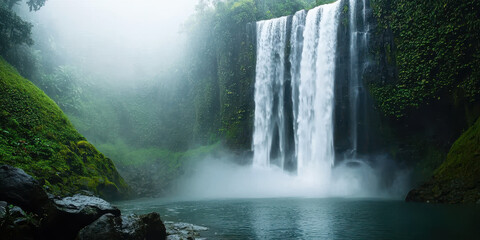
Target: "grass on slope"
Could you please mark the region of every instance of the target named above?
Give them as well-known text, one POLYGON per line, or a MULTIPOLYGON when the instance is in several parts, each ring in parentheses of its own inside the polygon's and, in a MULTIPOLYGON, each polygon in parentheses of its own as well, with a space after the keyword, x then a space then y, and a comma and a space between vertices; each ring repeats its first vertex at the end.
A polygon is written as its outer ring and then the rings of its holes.
POLYGON ((83 190, 88 190, 107 198, 115 197, 128 191, 128 187, 117 171, 113 163, 101 153, 82 136, 78 133, 59 107, 43 92, 30 82, 19 75, 17 71, 4 60, 0 58, 0 164, 7 164, 21 168, 42 182, 50 192, 63 195, 70 194, 83 190))

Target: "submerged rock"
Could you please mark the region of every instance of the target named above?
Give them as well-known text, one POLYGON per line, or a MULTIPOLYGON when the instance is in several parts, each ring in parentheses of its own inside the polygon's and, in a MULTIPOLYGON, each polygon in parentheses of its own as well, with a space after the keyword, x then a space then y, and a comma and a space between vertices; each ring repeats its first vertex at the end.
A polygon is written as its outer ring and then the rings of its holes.
POLYGON ((167 230, 168 237, 166 238, 169 240, 182 240, 199 239, 198 237, 200 236, 199 232, 202 231, 206 231, 209 229, 208 228, 187 223, 177 222, 178 223, 167 221, 165 223, 167 230))
POLYGON ((2 165, 0 168, 0 200, 16 205, 25 210, 39 214, 44 213, 48 208, 51 202, 42 187, 34 178, 24 172, 23 170, 6 165, 2 165))
POLYGON ((166 239, 166 230, 164 225, 162 222, 158 213, 150 213, 150 214, 138 216, 134 215, 124 216, 116 216, 112 214, 106 214, 101 217, 91 224, 82 229, 78 234, 77 239, 80 240, 87 240, 85 239, 94 240, 112 239, 125 240, 141 240, 166 239))

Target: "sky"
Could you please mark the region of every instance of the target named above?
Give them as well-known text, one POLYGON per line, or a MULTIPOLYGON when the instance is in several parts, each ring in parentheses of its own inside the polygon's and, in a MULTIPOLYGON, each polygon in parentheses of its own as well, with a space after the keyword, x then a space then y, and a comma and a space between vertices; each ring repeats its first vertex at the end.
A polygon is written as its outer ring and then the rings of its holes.
MULTIPOLYGON (((198 0, 176 0, 172 1, 158 0, 48 0, 45 6, 37 12, 28 13, 34 20, 34 27, 42 27, 52 34, 53 43, 71 60, 96 74, 103 74, 116 81, 136 81, 139 76, 154 76, 171 64, 177 56, 181 55, 182 43, 182 25, 193 12, 198 0)), ((46 37, 33 34, 35 38, 46 37)))

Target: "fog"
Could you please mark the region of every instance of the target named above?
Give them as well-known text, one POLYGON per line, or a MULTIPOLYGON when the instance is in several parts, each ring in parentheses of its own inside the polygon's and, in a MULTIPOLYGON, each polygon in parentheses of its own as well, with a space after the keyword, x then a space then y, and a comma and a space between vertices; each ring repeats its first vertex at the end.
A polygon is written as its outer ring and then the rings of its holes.
MULTIPOLYGON (((185 52, 187 34, 184 25, 194 11, 198 0, 159 1, 155 0, 48 0, 45 6, 37 12, 29 12, 24 4, 20 5, 22 16, 34 24, 33 37, 36 43, 32 48, 41 52, 43 60, 55 61, 54 67, 69 65, 79 69, 80 74, 92 75, 95 82, 104 82, 111 86, 132 86, 147 81, 160 81, 164 79, 181 82, 185 75, 179 74, 172 78, 164 77, 175 72, 188 70, 183 62, 196 54, 185 52)), ((185 150, 193 139, 199 111, 206 110, 199 105, 209 102, 196 102, 199 98, 185 94, 194 87, 187 81, 177 87, 151 84, 146 87, 126 88, 115 95, 109 95, 111 89, 100 84, 65 87, 53 98, 67 114, 77 129, 122 168, 131 170, 122 173, 127 180, 136 179, 138 174, 159 174, 149 180, 162 178, 169 179, 177 176, 178 169, 164 166, 178 164, 168 156, 160 149, 185 150), (163 173, 149 171, 152 169, 164 169, 163 173), (71 105, 61 104, 72 100, 71 105), (130 167, 136 163, 138 168, 130 167)), ((289 173, 277 168, 263 169, 239 165, 234 162, 251 162, 226 154, 220 157, 210 157, 195 160, 196 164, 190 165, 176 185, 175 196, 188 199, 282 197, 369 197, 404 198, 408 176, 408 172, 397 171, 398 167, 383 156, 369 163, 356 160, 337 165, 332 171, 332 177, 326 181, 316 178, 299 177, 294 173, 289 173)), ((71 78, 66 77, 57 79, 54 70, 46 80, 42 79, 50 90, 71 78), (48 85, 52 78, 55 82, 52 87, 48 85)), ((202 71, 217 70, 208 64, 192 75, 196 77, 202 71)), ((212 41, 196 36, 188 36, 195 41, 212 41)), ((208 123, 208 127, 213 129, 219 126, 208 123)), ((209 84, 205 75, 203 84, 209 84)), ((198 95, 205 93, 199 90, 198 95)))
POLYGON ((250 165, 242 166, 235 163, 234 157, 225 155, 220 157, 208 157, 192 166, 186 177, 178 182, 176 191, 174 195, 180 199, 191 200, 249 198, 267 198, 290 197, 325 198, 330 197, 353 198, 376 198, 403 199, 408 188, 409 171, 400 169, 395 163, 382 156, 377 157, 374 162, 369 163, 359 160, 344 161, 333 168, 331 178, 322 183, 323 178, 309 178, 298 176, 294 173, 286 172, 279 168, 272 167, 266 168, 257 168, 250 165))
MULTIPOLYGON (((68 63, 80 66, 85 70, 109 80, 116 82, 130 82, 151 78, 160 74, 173 66, 182 54, 182 47, 184 35, 182 35, 182 25, 193 12, 198 0, 178 0, 174 1, 140 0, 48 0, 45 6, 37 12, 23 14, 28 18, 32 18, 34 25, 34 39, 44 38, 49 40, 49 47, 60 53, 68 63), (48 36, 38 36, 45 34, 48 36)), ((23 3, 21 7, 27 7, 23 3)))

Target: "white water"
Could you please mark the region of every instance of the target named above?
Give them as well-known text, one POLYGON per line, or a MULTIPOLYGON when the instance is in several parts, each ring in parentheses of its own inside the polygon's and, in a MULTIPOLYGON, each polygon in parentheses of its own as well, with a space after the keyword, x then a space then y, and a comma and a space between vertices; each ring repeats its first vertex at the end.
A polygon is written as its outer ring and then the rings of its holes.
POLYGON ((328 184, 334 160, 333 137, 333 108, 334 100, 333 96, 335 61, 338 19, 338 11, 339 1, 331 4, 321 6, 309 11, 307 15, 304 33, 304 40, 302 56, 300 68, 298 119, 297 118, 298 128, 295 133, 298 140, 298 147, 296 150, 298 175, 314 181, 318 181, 322 184, 328 184))
MULTIPOLYGON (((291 51, 290 64, 291 62, 293 123, 295 144, 295 154, 297 166, 297 175, 305 180, 328 185, 334 160, 333 137, 333 110, 334 98, 333 94, 337 35, 339 2, 320 6, 311 10, 306 15, 304 10, 297 12, 292 20, 291 51)), ((255 126, 253 140, 253 148, 254 152, 253 165, 265 167, 271 164, 270 154, 272 150, 272 140, 275 127, 279 129, 280 142, 279 144, 281 163, 285 157, 284 147, 285 135, 281 129, 285 123, 284 112, 280 109, 284 104, 283 100, 284 62, 284 50, 286 38, 286 17, 257 23, 257 61, 255 91, 255 126)), ((276 164, 283 168, 284 164, 276 164)))
POLYGON ((253 145, 252 147, 254 152, 253 165, 257 167, 265 167, 270 166, 272 160, 277 162, 279 166, 283 168, 285 157, 285 127, 284 104, 284 92, 285 52, 286 43, 287 17, 283 17, 266 21, 261 21, 257 23, 257 60, 256 71, 255 94, 255 116, 253 140, 253 145), (278 159, 271 159, 272 142, 274 134, 278 134, 279 138, 279 147, 280 155, 278 159))
MULTIPOLYGON (((297 122, 298 118, 299 94, 300 72, 300 62, 303 50, 303 44, 304 40, 303 35, 304 31, 307 12, 305 10, 301 10, 296 13, 293 17, 292 22, 292 33, 290 40, 291 48, 290 59, 291 67, 290 71, 291 77, 292 99, 293 125, 294 134, 298 131, 298 124, 297 122)), ((295 149, 298 149, 298 138, 296 133, 294 136, 295 149)), ((296 150, 295 152, 295 158, 299 157, 296 150)))

